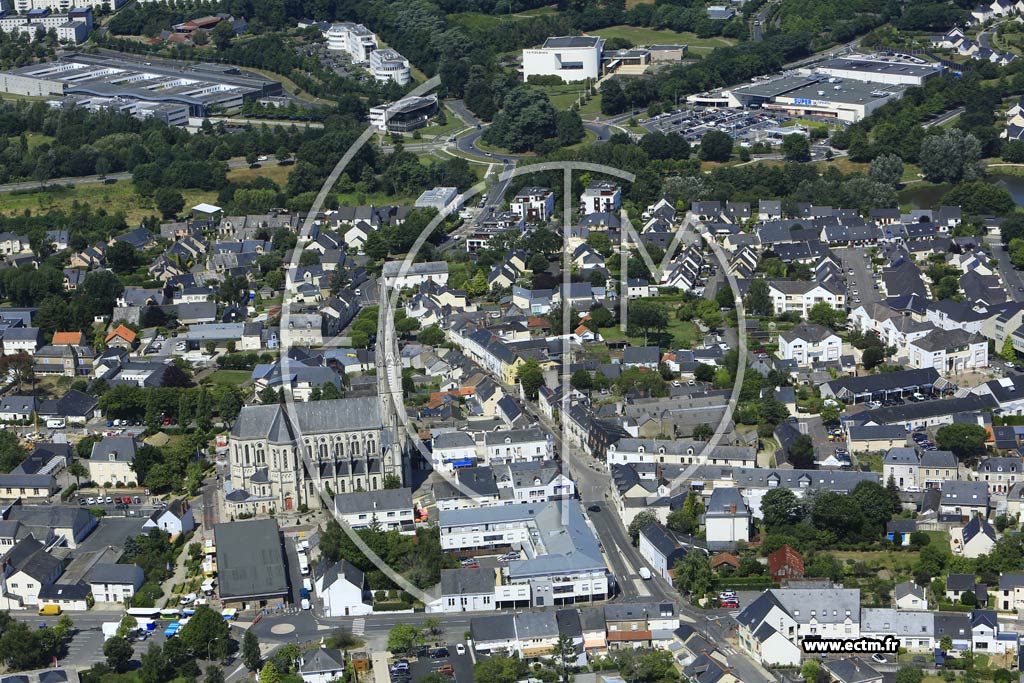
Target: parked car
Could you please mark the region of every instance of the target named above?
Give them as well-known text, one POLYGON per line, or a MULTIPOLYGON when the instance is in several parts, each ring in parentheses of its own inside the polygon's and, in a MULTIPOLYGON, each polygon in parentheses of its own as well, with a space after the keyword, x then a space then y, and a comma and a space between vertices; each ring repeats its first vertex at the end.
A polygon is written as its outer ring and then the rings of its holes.
POLYGON ((879 653, 875 653, 870 657, 875 663, 883 664, 887 663, 887 658, 879 653))
POLYGON ((460 643, 456 645, 456 651, 457 655, 465 655, 466 653, 466 649, 464 645, 460 643))

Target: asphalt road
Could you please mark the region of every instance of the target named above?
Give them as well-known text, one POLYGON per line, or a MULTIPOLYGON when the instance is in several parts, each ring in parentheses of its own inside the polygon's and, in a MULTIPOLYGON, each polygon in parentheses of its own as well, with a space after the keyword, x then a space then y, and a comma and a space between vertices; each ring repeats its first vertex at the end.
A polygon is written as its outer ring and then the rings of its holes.
POLYGON ((880 291, 874 288, 875 281, 872 276, 872 272, 866 248, 855 247, 834 249, 841 261, 844 275, 848 284, 855 283, 855 287, 850 285, 848 295, 848 306, 852 309, 881 300, 880 291), (854 271, 852 275, 848 272, 852 267, 854 271), (856 296, 852 292, 853 288, 857 290, 856 296), (856 298, 860 300, 859 304, 855 302, 856 298))
POLYGON ((1021 272, 1014 268, 1009 257, 1009 252, 1004 250, 1000 236, 990 236, 985 238, 990 251, 998 265, 998 270, 1008 294, 1016 301, 1024 301, 1024 282, 1021 277, 1021 272))

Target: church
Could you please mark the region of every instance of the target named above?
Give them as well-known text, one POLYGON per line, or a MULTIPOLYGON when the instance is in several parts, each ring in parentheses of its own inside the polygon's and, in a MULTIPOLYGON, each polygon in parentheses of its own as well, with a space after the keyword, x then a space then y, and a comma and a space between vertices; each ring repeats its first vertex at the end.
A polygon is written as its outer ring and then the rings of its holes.
POLYGON ((229 438, 229 480, 225 487, 227 508, 234 514, 245 513, 256 514, 297 509, 301 504, 313 510, 321 506, 319 491, 336 494, 383 489, 388 474, 403 479, 402 434, 394 420, 384 419, 388 413, 377 395, 300 403, 245 406, 239 414, 229 438))

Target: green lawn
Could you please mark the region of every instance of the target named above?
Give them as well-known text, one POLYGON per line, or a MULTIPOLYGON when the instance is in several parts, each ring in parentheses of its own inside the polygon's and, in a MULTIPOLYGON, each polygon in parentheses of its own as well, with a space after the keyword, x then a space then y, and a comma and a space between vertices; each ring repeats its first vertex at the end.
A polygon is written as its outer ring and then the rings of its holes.
MULTIPOLYGON (((54 137, 40 133, 28 132, 26 134, 26 141, 28 149, 32 150, 44 143, 51 143, 54 141, 54 137)), ((9 145, 14 146, 20 145, 20 136, 9 136, 8 141, 9 145)))
POLYGON ((250 378, 251 372, 243 370, 217 370, 205 379, 213 384, 236 385, 241 385, 250 378))
POLYGON ((657 29, 622 25, 618 25, 591 32, 606 39, 615 38, 622 38, 631 42, 635 45, 668 44, 684 44, 688 46, 690 52, 699 53, 707 53, 718 47, 734 45, 736 40, 722 37, 700 38, 695 34, 688 32, 677 32, 665 29, 657 29))
MULTIPOLYGON (((653 331, 647 336, 647 345, 659 345, 665 348, 693 348, 701 337, 700 332, 696 325, 690 321, 681 321, 677 319, 670 312, 670 317, 668 329, 666 335, 660 335, 653 331)), ((644 335, 628 336, 617 327, 601 329, 601 333, 606 341, 618 341, 627 338, 632 346, 642 346, 645 342, 644 335)))

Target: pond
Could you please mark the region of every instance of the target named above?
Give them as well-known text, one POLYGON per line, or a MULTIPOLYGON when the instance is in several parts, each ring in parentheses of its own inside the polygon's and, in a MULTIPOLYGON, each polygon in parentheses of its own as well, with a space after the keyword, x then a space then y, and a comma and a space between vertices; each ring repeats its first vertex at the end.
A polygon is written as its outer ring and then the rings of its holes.
MULTIPOLYGON (((908 205, 912 208, 923 209, 934 208, 940 205, 943 196, 953 187, 949 184, 936 184, 915 183, 898 192, 898 200, 901 206, 908 205)), ((1002 187, 1008 191, 1018 206, 1024 206, 1024 176, 1011 174, 995 174, 985 177, 987 182, 1002 187)))

